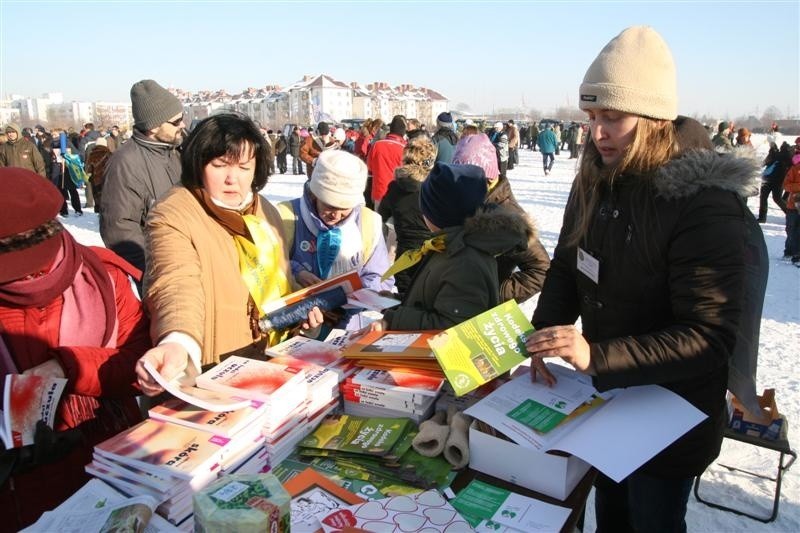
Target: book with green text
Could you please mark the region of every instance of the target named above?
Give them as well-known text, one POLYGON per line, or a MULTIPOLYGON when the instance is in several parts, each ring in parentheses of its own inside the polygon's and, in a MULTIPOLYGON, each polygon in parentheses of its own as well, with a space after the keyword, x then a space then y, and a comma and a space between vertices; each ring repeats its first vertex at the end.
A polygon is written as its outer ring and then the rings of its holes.
POLYGON ((527 359, 525 344, 526 337, 535 330, 514 300, 510 300, 444 331, 430 340, 429 344, 454 391, 456 396, 461 396, 492 380, 527 359))

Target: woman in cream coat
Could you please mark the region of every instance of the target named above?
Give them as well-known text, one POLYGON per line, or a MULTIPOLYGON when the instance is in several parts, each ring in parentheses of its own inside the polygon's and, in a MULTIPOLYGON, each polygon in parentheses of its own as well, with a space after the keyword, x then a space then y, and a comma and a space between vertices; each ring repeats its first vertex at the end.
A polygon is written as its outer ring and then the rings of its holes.
MULTIPOLYGON (((280 218, 276 208, 257 193, 267 183, 269 151, 264 138, 250 119, 236 115, 222 114, 210 117, 199 123, 185 142, 182 155, 182 186, 173 188, 151 212, 147 222, 146 238, 148 267, 145 282, 145 304, 151 318, 151 336, 156 346, 144 355, 137 366, 139 381, 145 394, 157 394, 162 390, 143 369, 142 362, 147 359, 168 379, 186 370, 191 374, 209 364, 218 363, 220 355, 255 343, 266 345, 269 341, 258 330, 259 307, 291 291, 292 281, 285 252, 280 218)), ((315 308, 305 326, 315 327, 322 316, 315 308)))

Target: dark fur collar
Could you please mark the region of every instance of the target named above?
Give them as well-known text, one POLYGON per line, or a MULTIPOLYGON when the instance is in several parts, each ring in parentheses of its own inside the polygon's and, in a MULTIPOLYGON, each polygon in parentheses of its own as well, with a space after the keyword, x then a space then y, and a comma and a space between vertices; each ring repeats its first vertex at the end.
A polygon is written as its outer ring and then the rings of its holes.
POLYGON ((731 152, 720 153, 709 150, 692 150, 669 162, 657 172, 652 182, 658 195, 668 200, 692 196, 704 188, 715 187, 737 193, 745 198, 758 194, 760 183, 760 164, 752 149, 737 149, 731 152))

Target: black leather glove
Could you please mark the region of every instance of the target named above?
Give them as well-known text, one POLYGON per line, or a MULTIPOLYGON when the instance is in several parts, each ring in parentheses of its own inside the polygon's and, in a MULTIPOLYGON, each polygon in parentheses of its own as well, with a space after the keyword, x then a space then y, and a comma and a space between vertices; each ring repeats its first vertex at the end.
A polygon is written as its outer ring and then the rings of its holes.
POLYGON ((0 485, 4 484, 10 476, 30 471, 39 466, 56 462, 60 460, 72 451, 77 446, 84 442, 81 430, 75 429, 57 432, 50 428, 44 421, 40 419, 37 423, 33 444, 21 447, 2 451, 0 458, 0 485))

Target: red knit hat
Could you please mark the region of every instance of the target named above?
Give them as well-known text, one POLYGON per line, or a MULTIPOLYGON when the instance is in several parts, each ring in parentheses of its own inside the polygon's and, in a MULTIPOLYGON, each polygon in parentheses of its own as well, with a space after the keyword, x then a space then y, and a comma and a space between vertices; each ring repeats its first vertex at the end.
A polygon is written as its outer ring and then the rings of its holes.
POLYGON ((20 168, 0 168, 0 180, 4 190, 0 198, 0 283, 10 282, 47 269, 51 264, 59 249, 61 239, 56 238, 63 228, 56 218, 63 204, 64 200, 58 189, 50 182, 36 173, 20 168))

